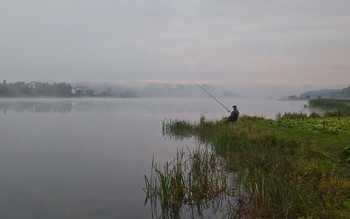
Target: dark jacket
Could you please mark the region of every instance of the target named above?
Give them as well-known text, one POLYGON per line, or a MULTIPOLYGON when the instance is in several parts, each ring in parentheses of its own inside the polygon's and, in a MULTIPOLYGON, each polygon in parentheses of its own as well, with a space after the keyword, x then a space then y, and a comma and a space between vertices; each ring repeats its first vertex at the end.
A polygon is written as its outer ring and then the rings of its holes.
POLYGON ((239 111, 236 109, 232 111, 230 116, 228 118, 229 121, 237 121, 239 115, 239 111))

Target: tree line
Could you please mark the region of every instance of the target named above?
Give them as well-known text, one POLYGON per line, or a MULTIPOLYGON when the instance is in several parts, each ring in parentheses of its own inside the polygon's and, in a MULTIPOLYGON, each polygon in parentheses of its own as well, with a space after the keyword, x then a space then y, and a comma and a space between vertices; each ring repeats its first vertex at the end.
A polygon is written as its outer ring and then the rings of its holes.
MULTIPOLYGON (((80 86, 73 86, 68 83, 55 83, 51 84, 47 82, 33 82, 27 83, 19 81, 14 83, 7 83, 5 79, 2 84, 0 81, 0 97, 105 97, 128 98, 148 98, 152 97, 161 98, 205 98, 209 96, 195 85, 172 84, 168 83, 150 83, 137 86, 131 86, 120 84, 96 83, 91 82, 80 83, 80 86)), ((201 85, 216 97, 225 98, 230 98, 239 97, 239 95, 231 91, 226 90, 222 90, 213 86, 205 85, 201 85)))
POLYGON ((23 82, 7 83, 5 79, 2 84, 0 82, 0 97, 64 97, 81 96, 86 93, 82 93, 72 94, 72 86, 68 83, 55 83, 51 84, 47 82, 35 82, 27 83, 23 82))

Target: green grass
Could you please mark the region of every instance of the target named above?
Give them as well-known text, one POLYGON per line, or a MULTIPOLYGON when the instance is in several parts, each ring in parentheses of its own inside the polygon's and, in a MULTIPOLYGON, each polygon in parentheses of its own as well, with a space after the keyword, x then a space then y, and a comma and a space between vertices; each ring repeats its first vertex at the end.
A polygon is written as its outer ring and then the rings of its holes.
POLYGON ((319 133, 337 135, 349 135, 350 133, 350 119, 348 118, 344 118, 340 120, 336 118, 332 117, 327 117, 329 118, 320 118, 296 119, 280 119, 272 123, 276 125, 283 127, 292 128, 305 132, 318 134, 319 133))
MULTIPOLYGON (((226 182, 230 181, 230 185, 235 188, 234 195, 237 199, 237 205, 228 209, 229 217, 293 218, 297 217, 306 218, 350 218, 349 205, 350 201, 349 160, 350 148, 349 118, 342 116, 340 121, 335 118, 307 118, 303 116, 298 118, 285 118, 275 121, 256 117, 242 116, 237 123, 225 124, 224 120, 220 121, 206 121, 203 116, 198 123, 191 123, 183 121, 172 120, 163 122, 163 134, 171 136, 195 137, 201 142, 210 146, 213 153, 222 160, 222 164, 225 171, 234 173, 235 177, 225 178, 226 182)), ((190 186, 186 184, 180 187, 185 189, 179 191, 185 191, 192 187, 197 189, 195 195, 197 202, 206 197, 205 190, 197 188, 194 184, 190 186)), ((177 200, 177 206, 189 204, 188 194, 181 193, 180 198, 170 198, 170 200, 177 200)), ((199 183, 202 176, 198 176, 192 173, 192 178, 182 176, 180 182, 195 181, 199 183)), ((162 174, 158 173, 157 180, 153 182, 153 189, 158 187, 163 179, 162 174)), ((158 188, 154 194, 165 194, 166 197, 174 192, 161 192, 158 188)), ((154 177, 161 168, 153 164, 155 171, 154 177)), ((188 168, 188 164, 177 168, 181 171, 188 168)), ((188 160, 196 160, 196 156, 190 156, 188 160)), ((208 163, 212 162, 210 156, 206 158, 208 163)), ((171 190, 177 186, 166 186, 171 190)), ((164 173, 168 171, 169 167, 165 166, 164 173)), ((170 181, 165 180, 165 186, 170 181)), ((152 186, 148 186, 151 192, 152 186)))

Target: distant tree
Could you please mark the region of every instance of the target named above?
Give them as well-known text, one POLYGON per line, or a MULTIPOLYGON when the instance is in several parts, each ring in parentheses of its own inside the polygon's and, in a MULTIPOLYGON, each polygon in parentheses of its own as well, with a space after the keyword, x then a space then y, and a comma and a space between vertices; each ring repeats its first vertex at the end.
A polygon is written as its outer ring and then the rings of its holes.
POLYGON ((36 91, 37 95, 42 96, 53 96, 54 94, 53 86, 51 85, 47 82, 43 83, 44 82, 39 82, 36 84, 35 93, 36 91))
POLYGON ((289 96, 288 99, 293 100, 297 100, 298 99, 297 95, 291 95, 293 96, 289 96))
POLYGON ((6 96, 10 96, 10 91, 9 87, 5 84, 0 84, 0 96, 4 97, 6 96))
POLYGON ((34 94, 34 92, 27 86, 24 85, 19 88, 18 89, 18 93, 24 96, 33 96, 34 94))
POLYGON ((111 96, 111 88, 109 87, 107 87, 105 91, 103 91, 98 95, 104 97, 111 96))
POLYGON ((86 95, 89 96, 95 96, 95 93, 94 95, 95 91, 96 90, 91 89, 87 89, 86 91, 86 95))
POLYGON ((53 86, 55 96, 62 97, 68 97, 72 96, 72 92, 71 94, 72 88, 70 84, 62 83, 54 83, 53 86))
POLYGON ((75 96, 79 97, 84 96, 85 96, 85 95, 84 91, 79 89, 79 90, 76 91, 75 96))
POLYGON ((25 82, 19 81, 17 81, 14 85, 14 87, 18 89, 24 86, 25 84, 25 82))
POLYGON ((99 95, 99 96, 106 97, 107 95, 107 91, 102 91, 99 95))
POLYGON ((350 98, 350 87, 348 87, 343 89, 342 89, 339 94, 339 97, 342 98, 350 98))

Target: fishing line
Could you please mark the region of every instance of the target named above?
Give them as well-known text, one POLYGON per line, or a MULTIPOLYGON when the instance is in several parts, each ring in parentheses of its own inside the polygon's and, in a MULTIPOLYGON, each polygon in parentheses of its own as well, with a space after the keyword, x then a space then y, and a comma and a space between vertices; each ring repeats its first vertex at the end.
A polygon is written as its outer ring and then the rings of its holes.
POLYGON ((217 99, 211 94, 201 86, 193 81, 194 80, 188 79, 191 81, 199 87, 204 91, 210 96, 214 99, 222 106, 229 112, 231 111, 217 99))

